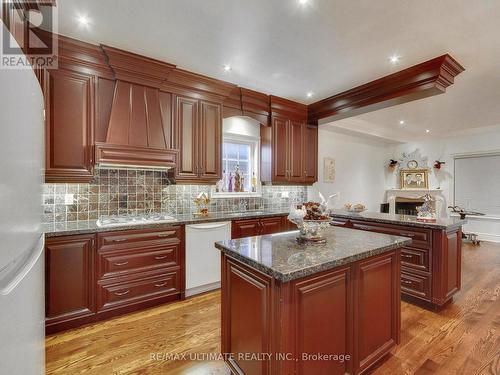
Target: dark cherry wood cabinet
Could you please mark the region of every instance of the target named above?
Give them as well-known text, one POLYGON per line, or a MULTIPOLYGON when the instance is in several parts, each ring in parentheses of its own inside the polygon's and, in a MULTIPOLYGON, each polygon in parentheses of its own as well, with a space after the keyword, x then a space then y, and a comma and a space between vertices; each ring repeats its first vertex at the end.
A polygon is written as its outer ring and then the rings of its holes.
POLYGON ((286 216, 277 216, 275 217, 269 217, 254 219, 244 219, 232 221, 232 227, 231 234, 232 239, 277 233, 288 230, 287 220, 286 216))
POLYGON ((433 309, 438 309, 450 302, 454 294, 461 289, 461 227, 454 227, 446 230, 439 228, 434 229, 383 223, 360 220, 349 220, 334 216, 332 224, 341 226, 387 234, 409 237, 413 240, 412 244, 403 248, 401 254, 401 290, 404 299, 433 309))
POLYGON ((284 182, 288 181, 289 175, 289 151, 288 140, 289 128, 287 119, 279 116, 274 116, 272 120, 272 164, 273 172, 272 176, 273 182, 284 182))
MULTIPOLYGON (((58 37, 58 69, 35 69, 44 95, 45 105, 46 170, 45 175, 46 182, 82 183, 90 181, 93 177, 94 157, 94 138, 97 106, 96 93, 99 77, 111 78, 111 71, 106 62, 105 57, 100 47, 65 37, 58 37)), ((41 31, 39 38, 48 43, 51 37, 50 33, 41 31)))
POLYGON ((216 181, 222 178, 222 174, 221 170, 222 164, 222 104, 205 101, 200 101, 200 115, 199 134, 200 138, 199 145, 200 152, 199 163, 199 177, 205 181, 216 181))
POLYGON ((303 172, 304 170, 304 148, 305 144, 304 135, 306 124, 304 121, 300 121, 290 120, 288 125, 289 131, 288 145, 289 147, 289 174, 288 178, 290 182, 304 183, 304 176, 303 172))
POLYGON ((173 226, 162 229, 143 229, 106 232, 97 234, 68 236, 48 238, 46 244, 46 328, 48 334, 164 303, 184 298, 185 283, 184 264, 184 226, 173 226))
POLYGON ((379 255, 288 282, 281 282, 227 255, 222 254, 222 352, 232 354, 226 361, 234 373, 257 374, 362 374, 367 372, 400 341, 400 286, 399 282, 400 266, 400 250, 396 249, 379 255), (238 353, 270 353, 269 357, 263 357, 259 360, 247 360, 238 353), (345 360, 320 360, 312 356, 320 354, 327 355, 345 355, 345 360), (303 354, 312 355, 307 359, 303 354))
MULTIPOLYGON (((293 307, 291 324, 296 327, 296 331, 292 338, 298 353, 338 353, 347 354, 353 352, 353 330, 354 326, 353 315, 353 297, 350 267, 342 267, 316 276, 293 282, 290 288, 292 290, 291 301, 293 307)), ((352 373, 352 361, 334 361, 300 360, 295 367, 295 372, 299 374, 339 374, 352 373)))
POLYGON ((317 179, 317 154, 318 150, 317 137, 317 126, 307 124, 307 106, 271 95, 271 131, 270 138, 267 129, 263 129, 261 136, 263 147, 271 147, 271 160, 269 164, 265 158, 262 159, 267 163, 262 165, 263 176, 270 176, 273 183, 313 184, 317 179), (271 167, 271 174, 265 169, 271 167))
POLYGON ((67 236, 47 239, 45 250, 45 263, 46 281, 45 286, 46 308, 46 329, 48 333, 69 328, 87 323, 92 321, 96 311, 95 300, 95 276, 94 271, 95 249, 95 234, 87 235, 67 236))
POLYGON ((302 137, 303 143, 302 149, 303 155, 302 160, 303 164, 304 182, 308 184, 312 184, 316 182, 318 178, 318 127, 315 125, 308 124, 303 127, 303 133, 302 137))
POLYGON ((377 256, 358 262, 354 267, 354 325, 354 336, 360 339, 355 343, 353 353, 354 373, 358 374, 366 371, 389 352, 400 340, 400 258, 398 252, 390 252, 381 256, 377 256))
POLYGON ((221 169, 222 161, 221 157, 222 151, 222 104, 203 100, 199 100, 188 97, 175 96, 175 105, 174 126, 177 137, 176 147, 179 149, 179 159, 178 166, 176 170, 176 179, 180 181, 202 183, 218 181, 222 176, 221 169))
POLYGON ((193 180, 198 178, 199 167, 198 164, 198 149, 197 144, 198 140, 197 136, 199 127, 199 120, 198 116, 199 108, 198 100, 186 97, 175 96, 174 118, 175 130, 177 137, 175 146, 179 151, 179 159, 176 170, 176 179, 185 180, 193 180))
POLYGON ((46 182, 88 182, 92 179, 93 163, 94 92, 95 79, 93 75, 72 70, 60 69, 45 71, 43 90, 45 100, 46 142, 46 182))
MULTIPOLYGON (((94 45, 62 36, 57 36, 59 48, 59 68, 54 70, 35 69, 44 93, 46 104, 46 182, 88 182, 92 179, 94 165, 116 165, 156 167, 174 167, 177 181, 189 183, 214 183, 222 177, 222 116, 245 115, 255 119, 261 123, 261 178, 263 182, 290 184, 313 184, 317 177, 317 127, 307 124, 307 106, 296 102, 238 87, 232 84, 182 70, 171 64, 105 45, 94 45)), ((40 37, 50 39, 50 33, 42 31, 40 37)))

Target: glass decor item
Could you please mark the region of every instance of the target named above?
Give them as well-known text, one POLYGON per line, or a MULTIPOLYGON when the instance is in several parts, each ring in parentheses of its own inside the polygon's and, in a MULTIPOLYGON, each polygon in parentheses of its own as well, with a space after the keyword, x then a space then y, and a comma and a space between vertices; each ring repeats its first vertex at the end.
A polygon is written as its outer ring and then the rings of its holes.
POLYGON ((306 202, 301 206, 291 207, 288 219, 298 227, 300 234, 297 239, 299 242, 303 242, 326 243, 326 238, 322 235, 324 230, 330 226, 329 224, 331 220, 328 216, 324 214, 320 203, 314 202, 306 202))

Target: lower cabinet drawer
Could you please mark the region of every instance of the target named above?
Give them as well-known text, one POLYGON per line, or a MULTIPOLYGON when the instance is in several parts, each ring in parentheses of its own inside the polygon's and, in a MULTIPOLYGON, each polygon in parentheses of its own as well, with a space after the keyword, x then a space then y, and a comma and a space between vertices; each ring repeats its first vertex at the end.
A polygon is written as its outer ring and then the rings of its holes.
POLYGON ((430 271, 429 256, 429 250, 425 249, 421 249, 409 247, 404 247, 401 252, 401 262, 403 266, 428 272, 430 271))
POLYGON ((131 273, 160 268, 167 268, 179 265, 179 244, 164 245, 156 248, 136 249, 111 253, 111 252, 98 253, 98 275, 99 279, 120 276, 131 273))
POLYGON ((97 301, 98 311, 102 311, 116 308, 131 304, 140 302, 180 292, 180 270, 175 270, 154 275, 134 278, 118 278, 99 282, 98 286, 97 301))
POLYGON ((399 236, 408 237, 412 239, 412 243, 411 246, 426 249, 431 248, 432 234, 432 230, 424 228, 408 227, 379 223, 374 224, 370 222, 352 220, 353 229, 358 229, 399 236))
POLYGON ((430 301, 431 297, 431 279, 430 275, 422 275, 414 273, 406 269, 401 269, 401 292, 410 295, 424 299, 430 301))

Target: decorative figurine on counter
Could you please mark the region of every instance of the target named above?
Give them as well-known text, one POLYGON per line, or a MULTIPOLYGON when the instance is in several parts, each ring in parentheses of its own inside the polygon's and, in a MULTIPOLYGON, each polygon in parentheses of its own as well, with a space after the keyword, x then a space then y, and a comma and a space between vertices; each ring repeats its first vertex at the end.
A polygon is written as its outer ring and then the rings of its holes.
POLYGON ((228 190, 226 191, 230 192, 233 192, 233 179, 231 171, 229 174, 228 183, 228 190))
POLYGON ((244 180, 245 180, 244 176, 241 176, 241 179, 240 192, 244 192, 245 191, 244 186, 244 180))
POLYGON ((255 172, 253 172, 251 182, 251 190, 252 192, 256 192, 257 190, 257 179, 255 175, 255 172))
POLYGON ((434 198, 429 194, 425 194, 423 197, 424 202, 422 206, 417 207, 417 219, 418 221, 429 222, 436 222, 435 202, 434 198))
POLYGON ((240 192, 241 190, 241 176, 240 172, 239 165, 237 165, 235 170, 234 179, 234 186, 233 188, 235 192, 240 192))
POLYGON ((197 208, 197 212, 193 215, 198 216, 207 216, 209 215, 209 211, 208 209, 210 201, 210 198, 209 198, 207 193, 203 192, 202 191, 194 200, 194 202, 197 208))

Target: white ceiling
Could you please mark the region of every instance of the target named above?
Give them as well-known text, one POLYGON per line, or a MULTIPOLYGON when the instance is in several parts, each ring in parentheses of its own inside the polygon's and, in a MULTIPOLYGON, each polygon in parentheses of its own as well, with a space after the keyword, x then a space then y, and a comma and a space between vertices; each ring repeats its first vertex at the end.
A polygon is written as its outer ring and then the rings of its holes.
POLYGON ((448 52, 465 67, 466 71, 460 74, 445 94, 340 121, 332 125, 370 133, 385 138, 404 140, 425 136, 425 129, 430 129, 429 135, 448 135, 452 132, 500 125, 500 0, 426 0, 412 1, 390 0, 310 0, 305 6, 294 0, 58 0, 59 32, 88 42, 108 44, 176 64, 180 67, 270 94, 274 94, 307 103, 315 101, 448 52), (77 16, 87 16, 91 23, 86 28, 78 24, 77 16), (402 56, 399 65, 392 65, 387 58, 394 54, 402 56), (223 71, 223 64, 230 64, 232 69, 228 74, 223 71), (404 129, 399 126, 399 119, 407 121, 404 129), (311 99, 305 98, 308 91, 315 93, 311 99))

